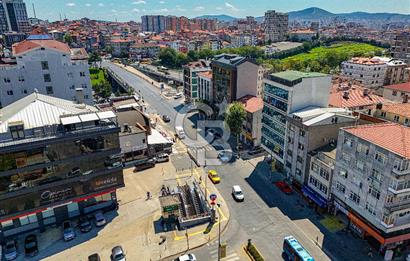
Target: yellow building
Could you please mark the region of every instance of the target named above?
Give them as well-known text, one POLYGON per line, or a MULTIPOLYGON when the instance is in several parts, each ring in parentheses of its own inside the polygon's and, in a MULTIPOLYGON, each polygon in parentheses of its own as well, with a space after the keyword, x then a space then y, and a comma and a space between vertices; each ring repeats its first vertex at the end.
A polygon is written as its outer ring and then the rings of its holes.
POLYGON ((374 114, 374 116, 380 118, 385 119, 389 121, 396 122, 406 126, 410 126, 410 103, 399 103, 397 104, 386 104, 382 105, 382 104, 377 105, 377 108, 374 114))

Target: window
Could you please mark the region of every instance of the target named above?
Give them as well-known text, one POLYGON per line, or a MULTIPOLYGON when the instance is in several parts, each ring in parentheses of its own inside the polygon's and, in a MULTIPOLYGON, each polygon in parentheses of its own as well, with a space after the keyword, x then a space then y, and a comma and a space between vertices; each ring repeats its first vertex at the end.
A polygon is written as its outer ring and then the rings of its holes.
POLYGON ((346 188, 342 183, 338 182, 336 184, 336 190, 337 190, 342 193, 344 194, 346 189, 346 188))
POLYGON ((404 122, 405 125, 410 125, 410 119, 406 118, 404 122))
POLYGON ((1 225, 3 229, 7 228, 8 227, 12 227, 14 226, 13 221, 14 220, 9 220, 1 222, 1 225))
POLYGON ((296 175, 301 176, 302 175, 302 171, 300 169, 296 168, 296 175))
POLYGON ((383 179, 383 176, 381 172, 375 169, 372 169, 372 173, 371 173, 369 178, 374 181, 378 181, 376 182, 381 183, 383 179))
POLYGON ((24 82, 25 81, 24 76, 19 76, 18 79, 19 82, 24 82))
POLYGON ((376 210, 374 206, 368 202, 366 202, 366 206, 365 207, 368 212, 373 215, 376 215, 376 210))
POLYGON ((396 122, 399 122, 400 118, 398 115, 395 115, 393 120, 396 122))
POLYGON ((48 62, 46 61, 41 61, 41 64, 42 70, 48 70, 49 68, 48 62))
POLYGON ((89 99, 89 96, 88 95, 84 95, 84 99, 89 99))
POLYGON ((365 169, 365 163, 362 161, 361 160, 357 160, 356 163, 356 168, 359 170, 364 171, 365 169))
POLYGON ((11 82, 10 78, 6 77, 3 79, 5 83, 10 83, 11 82))
POLYGON ((299 156, 297 156, 297 161, 301 163, 303 163, 303 158, 299 156))
POLYGON ((24 134, 24 129, 23 125, 16 125, 14 126, 9 126, 10 131, 13 139, 21 139, 25 137, 24 134))
POLYGON ((303 151, 304 149, 304 145, 300 143, 298 143, 298 149, 299 149, 303 151))
POLYGON ((53 87, 51 86, 46 86, 46 93, 49 94, 53 94, 54 92, 53 91, 53 87))
POLYGON ((353 142, 352 139, 345 137, 344 140, 344 144, 345 144, 349 147, 351 148, 353 146, 353 142))
POLYGON ((386 117, 386 112, 381 112, 381 117, 386 117))
POLYGON ((306 136, 305 135, 305 131, 301 129, 299 131, 299 135, 302 137, 306 136))
POLYGON ((80 77, 85 77, 85 72, 80 72, 80 77))
POLYGON ((351 191, 349 195, 349 199, 355 203, 358 204, 360 203, 360 196, 355 193, 351 191))
POLYGON ((329 172, 323 168, 320 168, 320 173, 319 171, 320 176, 326 180, 329 180, 329 172))
POLYGON ((344 162, 349 164, 350 162, 350 156, 346 153, 342 153, 341 158, 343 162, 344 160, 344 162))
POLYGON ((377 199, 381 198, 380 197, 380 191, 375 188, 372 186, 370 186, 368 192, 371 196, 377 199))
POLYGON ((357 152, 362 153, 366 155, 370 154, 369 153, 369 148, 368 146, 361 143, 358 143, 357 148, 357 152))
POLYGON ((19 219, 21 226, 27 225, 31 223, 35 223, 37 222, 37 218, 36 214, 31 214, 31 215, 20 217, 19 219))
POLYGON ((345 170, 340 170, 339 173, 340 176, 346 179, 347 179, 348 175, 348 172, 345 170))
POLYGON ((392 96, 397 96, 397 91, 392 91, 392 96))
POLYGON ((51 82, 51 78, 50 74, 45 74, 43 75, 44 81, 45 82, 51 82))
POLYGON ((67 73, 68 78, 73 78, 73 74, 74 73, 71 72, 67 73))
POLYGON ((71 89, 75 89, 75 85, 71 85, 70 88, 71 89))
POLYGON ((87 87, 87 84, 83 84, 80 86, 84 89, 88 88, 87 87))
POLYGON ((376 152, 375 156, 375 160, 383 164, 385 164, 387 160, 387 157, 383 154, 379 152, 376 152))
POLYGON ((318 173, 320 168, 319 167, 316 163, 312 163, 311 167, 311 171, 312 169, 313 171, 318 173))
POLYGON ((14 94, 13 90, 8 90, 7 93, 9 95, 14 95, 14 94))

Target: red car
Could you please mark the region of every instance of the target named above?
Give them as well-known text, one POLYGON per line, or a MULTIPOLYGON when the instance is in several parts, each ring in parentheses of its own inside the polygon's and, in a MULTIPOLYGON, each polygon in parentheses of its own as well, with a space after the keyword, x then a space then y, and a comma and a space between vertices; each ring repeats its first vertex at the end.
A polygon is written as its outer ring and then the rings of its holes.
POLYGON ((286 194, 291 194, 292 192, 292 188, 285 182, 283 181, 279 181, 274 183, 280 190, 286 194))

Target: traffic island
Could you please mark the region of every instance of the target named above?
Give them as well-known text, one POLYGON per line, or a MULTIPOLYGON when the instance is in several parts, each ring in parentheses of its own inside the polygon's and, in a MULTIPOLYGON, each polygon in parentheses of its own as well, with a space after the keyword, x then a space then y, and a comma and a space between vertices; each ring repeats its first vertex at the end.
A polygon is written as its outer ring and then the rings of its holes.
POLYGON ((248 239, 248 243, 245 247, 244 245, 244 250, 245 252, 251 260, 256 261, 263 261, 265 260, 263 256, 261 255, 259 250, 258 250, 254 244, 252 244, 251 239, 248 239))

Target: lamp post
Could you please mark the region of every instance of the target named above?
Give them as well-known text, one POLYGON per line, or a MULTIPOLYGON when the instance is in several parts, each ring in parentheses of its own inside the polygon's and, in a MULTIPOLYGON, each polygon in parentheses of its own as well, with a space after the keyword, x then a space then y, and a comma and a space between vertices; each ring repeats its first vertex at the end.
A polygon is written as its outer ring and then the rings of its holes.
POLYGON ((221 234, 221 221, 220 210, 221 204, 217 204, 218 208, 218 261, 220 261, 221 257, 221 236, 220 238, 221 234))

